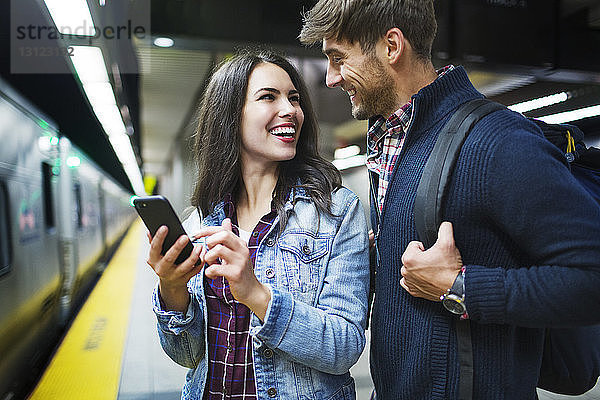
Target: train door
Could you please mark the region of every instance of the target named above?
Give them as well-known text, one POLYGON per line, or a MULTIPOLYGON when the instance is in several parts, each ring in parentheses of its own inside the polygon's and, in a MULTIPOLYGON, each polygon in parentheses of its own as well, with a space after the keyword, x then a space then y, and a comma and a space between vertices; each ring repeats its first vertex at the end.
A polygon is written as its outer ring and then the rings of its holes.
POLYGON ((72 310, 74 287, 76 276, 77 256, 75 234, 76 217, 75 198, 73 188, 73 180, 70 169, 67 165, 66 161, 71 151, 71 144, 69 140, 64 137, 60 139, 59 149, 60 153, 60 171, 58 205, 58 229, 60 256, 60 262, 63 279, 63 284, 61 292, 61 314, 63 323, 66 323, 72 310))
POLYGON ((98 193, 99 215, 100 230, 101 234, 103 259, 103 263, 105 263, 108 252, 108 246, 106 213, 106 194, 103 188, 103 180, 99 180, 97 187, 98 193))
POLYGON ((12 254, 11 235, 9 227, 9 214, 8 193, 5 181, 0 176, 0 278, 5 274, 9 272, 11 265, 12 254))

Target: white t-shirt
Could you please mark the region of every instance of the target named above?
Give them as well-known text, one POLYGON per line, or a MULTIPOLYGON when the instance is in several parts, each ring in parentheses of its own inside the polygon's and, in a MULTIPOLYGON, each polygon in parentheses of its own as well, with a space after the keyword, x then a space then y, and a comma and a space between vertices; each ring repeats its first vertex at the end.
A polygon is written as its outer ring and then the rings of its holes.
POLYGON ((238 228, 240 238, 244 240, 246 244, 248 244, 250 238, 251 232, 243 230, 240 228, 238 228))

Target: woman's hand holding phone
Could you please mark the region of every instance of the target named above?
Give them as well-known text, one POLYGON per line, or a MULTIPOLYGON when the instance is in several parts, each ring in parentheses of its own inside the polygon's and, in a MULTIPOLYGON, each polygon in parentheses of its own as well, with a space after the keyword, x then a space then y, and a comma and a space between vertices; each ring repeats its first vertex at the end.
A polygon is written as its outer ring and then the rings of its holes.
POLYGON ((159 278, 159 286, 160 296, 164 304, 165 309, 170 310, 186 312, 190 299, 187 287, 187 282, 202 269, 202 264, 196 265, 201 253, 201 246, 195 246, 189 257, 179 264, 175 264, 175 261, 190 239, 185 235, 180 236, 170 249, 162 256, 161 250, 168 231, 167 226, 161 226, 152 238, 148 232, 148 237, 151 245, 147 262, 155 272, 159 278))
POLYGON ((230 219, 225 219, 221 226, 205 227, 193 237, 197 238, 204 237, 206 245, 202 247, 201 258, 202 262, 208 264, 204 274, 209 278, 213 279, 219 276, 225 277, 229 283, 231 292, 235 299, 249 307, 263 322, 271 297, 270 290, 257 279, 254 273, 248 248, 245 242, 233 233, 230 219))

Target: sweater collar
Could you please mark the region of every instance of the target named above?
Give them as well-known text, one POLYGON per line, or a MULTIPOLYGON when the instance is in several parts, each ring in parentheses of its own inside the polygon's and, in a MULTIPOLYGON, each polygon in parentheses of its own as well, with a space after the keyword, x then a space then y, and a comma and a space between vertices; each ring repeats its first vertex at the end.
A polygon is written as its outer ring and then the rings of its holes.
POLYGON ((425 131, 437 122, 442 119, 455 110, 462 104, 470 100, 484 97, 473 86, 470 81, 465 70, 462 66, 458 66, 430 84, 423 88, 410 99, 414 108, 413 120, 410 127, 411 132, 425 131))

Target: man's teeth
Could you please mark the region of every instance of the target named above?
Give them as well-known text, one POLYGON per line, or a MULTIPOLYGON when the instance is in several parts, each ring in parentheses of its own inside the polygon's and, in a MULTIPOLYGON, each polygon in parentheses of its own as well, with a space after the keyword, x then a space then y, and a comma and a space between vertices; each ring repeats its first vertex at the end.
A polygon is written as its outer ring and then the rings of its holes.
POLYGON ((289 126, 286 126, 282 127, 277 127, 269 131, 271 134, 279 136, 291 136, 295 135, 296 132, 294 127, 289 126))

